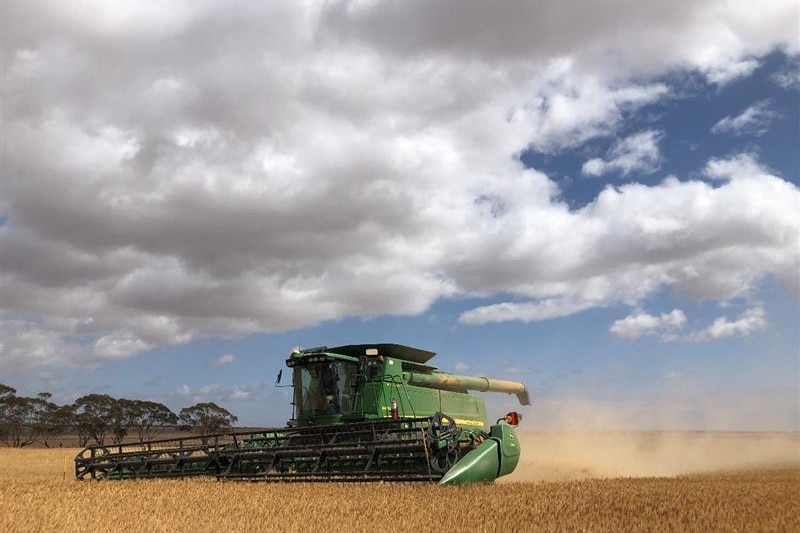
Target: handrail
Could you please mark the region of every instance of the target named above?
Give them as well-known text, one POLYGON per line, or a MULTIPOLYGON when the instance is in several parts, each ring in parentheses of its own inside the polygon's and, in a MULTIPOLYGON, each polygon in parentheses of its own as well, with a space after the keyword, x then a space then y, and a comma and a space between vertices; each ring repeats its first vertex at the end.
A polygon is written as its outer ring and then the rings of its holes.
POLYGON ((402 387, 407 399, 409 407, 412 413, 412 416, 416 417, 416 413, 407 390, 404 382, 401 375, 394 374, 392 375, 384 375, 382 382, 390 382, 394 387, 400 397, 400 401, 402 402, 402 398, 400 395, 400 389, 398 386, 398 378, 400 384, 402 387))

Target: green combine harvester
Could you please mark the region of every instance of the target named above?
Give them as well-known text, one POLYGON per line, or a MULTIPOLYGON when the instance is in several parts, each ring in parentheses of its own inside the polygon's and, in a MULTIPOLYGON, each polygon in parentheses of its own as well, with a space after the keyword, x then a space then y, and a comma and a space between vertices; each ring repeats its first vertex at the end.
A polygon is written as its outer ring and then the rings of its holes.
MULTIPOLYGON (((488 428, 484 400, 467 391, 514 393, 522 405, 530 405, 528 388, 520 382, 447 374, 427 364, 436 353, 395 344, 361 344, 331 348, 323 347, 293 351, 285 363, 292 371, 293 415, 286 427, 247 432, 231 431, 220 434, 148 441, 143 443, 91 446, 81 451, 75 459, 77 479, 121 479, 202 476, 215 476, 218 480, 283 481, 423 481, 447 484, 491 481, 515 470, 521 449, 514 428, 522 416, 512 411, 488 428)), ((281 382, 281 371, 275 384, 281 382)))

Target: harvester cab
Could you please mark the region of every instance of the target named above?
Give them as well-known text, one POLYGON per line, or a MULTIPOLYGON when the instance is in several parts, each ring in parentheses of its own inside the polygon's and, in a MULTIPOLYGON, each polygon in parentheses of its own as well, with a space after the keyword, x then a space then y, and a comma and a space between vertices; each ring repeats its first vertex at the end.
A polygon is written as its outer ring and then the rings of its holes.
POLYGON ((292 372, 292 416, 286 427, 249 432, 228 432, 217 435, 88 448, 76 457, 76 477, 102 478, 154 477, 212 475, 224 480, 237 479, 273 481, 435 481, 443 484, 489 481, 513 471, 519 461, 520 445, 514 428, 522 418, 516 411, 506 414, 489 427, 483 398, 467 391, 514 393, 522 405, 530 405, 528 388, 520 382, 444 373, 428 363, 436 353, 395 344, 363 344, 293 350, 285 363, 292 372))
POLYGON ((289 426, 306 425, 304 426, 338 424, 345 420, 352 420, 354 391, 358 382, 358 359, 338 354, 326 353, 321 348, 309 350, 294 350, 286 363, 293 371, 292 381, 294 389, 292 404, 294 408, 293 418, 289 421, 289 426))

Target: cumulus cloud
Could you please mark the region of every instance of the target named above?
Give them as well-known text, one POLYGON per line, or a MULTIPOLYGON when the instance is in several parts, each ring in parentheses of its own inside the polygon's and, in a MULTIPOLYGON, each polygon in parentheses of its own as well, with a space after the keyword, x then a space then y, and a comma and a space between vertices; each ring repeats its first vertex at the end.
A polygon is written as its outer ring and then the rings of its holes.
POLYGON ((163 399, 169 403, 184 405, 211 401, 217 403, 223 403, 249 400, 260 395, 264 392, 264 386, 263 382, 256 382, 252 383, 233 385, 208 384, 195 388, 185 384, 178 387, 166 395, 163 399))
POLYGON ((187 399, 192 397, 192 389, 187 384, 183 384, 178 387, 169 394, 172 397, 183 399, 187 399))
POLYGON ((659 316, 651 315, 642 311, 634 313, 622 319, 616 320, 609 329, 610 332, 619 337, 628 340, 633 340, 646 335, 668 334, 684 327, 687 321, 685 314, 681 310, 675 309, 669 313, 664 313, 659 316))
POLYGON ((776 276, 797 294, 798 278, 795 265, 800 258, 800 217, 795 210, 800 197, 797 187, 770 173, 748 154, 709 162, 703 173, 719 186, 702 181, 679 181, 672 177, 651 188, 637 183, 604 190, 594 202, 575 212, 558 205, 538 212, 539 231, 520 234, 509 248, 497 250, 493 244, 478 247, 497 262, 480 277, 471 270, 454 269, 462 280, 481 280, 473 289, 513 292, 530 300, 487 305, 463 313, 460 321, 470 324, 515 320, 543 320, 571 314, 584 309, 619 303, 635 304, 667 286, 682 296, 698 301, 711 299, 726 300, 749 293, 765 276, 776 276), (554 228, 570 228, 563 234, 554 228))
POLYGON ((215 393, 220 390, 220 386, 217 384, 209 384, 200 387, 196 392, 198 396, 207 396, 215 393))
POLYGON ((590 176, 599 176, 611 172, 620 172, 623 176, 633 173, 649 174, 658 169, 661 159, 658 143, 663 136, 663 132, 655 130, 647 130, 618 141, 612 147, 609 151, 606 159, 596 158, 586 161, 582 167, 582 174, 590 176))
POLYGON ((527 148, 553 154, 611 134, 638 109, 670 94, 664 75, 684 68, 721 83, 778 46, 792 54, 798 50, 792 2, 765 2, 753 11, 747 2, 679 2, 662 6, 627 0, 605 5, 546 4, 516 0, 501 10, 480 1, 368 3, 354 2, 141 2, 122 10, 120 2, 83 2, 79 11, 54 1, 32 0, 5 5, 3 72, 3 227, 3 362, 7 368, 46 363, 79 364, 125 358, 147 350, 213 335, 230 336, 303 327, 345 317, 420 314, 441 298, 510 295, 509 302, 468 311, 460 318, 471 325, 500 320, 542 320, 617 302, 635 304, 666 285, 695 298, 729 298, 746 292, 768 275, 792 283, 798 256, 797 188, 751 159, 733 158, 714 163, 715 183, 671 179, 652 187, 635 184, 607 189, 586 207, 574 211, 560 201, 559 185, 539 171, 524 168, 517 156, 527 148), (617 31, 622 18, 632 31, 617 31))
POLYGON ((762 135, 767 132, 768 126, 776 117, 776 113, 772 111, 768 100, 763 100, 754 103, 739 114, 735 116, 727 116, 718 121, 712 128, 712 132, 717 134, 724 133, 736 135, 750 134, 758 136, 762 135))
POLYGON ((757 58, 779 41, 789 51, 797 52, 796 7, 791 1, 780 0, 761 3, 756 11, 744 0, 703 2, 702 6, 690 0, 680 0, 663 6, 645 5, 635 0, 623 0, 598 4, 544 3, 525 0, 512 0, 499 9, 480 0, 450 0, 431 4, 423 0, 389 4, 341 1, 328 4, 322 12, 328 31, 338 39, 370 44, 397 55, 466 55, 472 59, 533 60, 570 55, 580 51, 579 57, 588 69, 645 73, 663 72, 675 67, 698 69, 710 82, 722 85, 752 72, 760 64, 757 58), (626 32, 617 31, 621 20, 625 22, 626 32))
POLYGON ((714 58, 708 63, 702 61, 699 66, 701 71, 704 73, 709 81, 717 85, 721 86, 740 78, 749 76, 761 63, 753 58, 738 59, 723 56, 714 58))
POLYGON ((462 313, 459 318, 460 323, 471 325, 480 325, 498 322, 514 321, 531 322, 564 317, 589 308, 593 306, 593 302, 589 301, 572 302, 565 298, 552 298, 534 302, 516 303, 508 302, 479 307, 462 313))
POLYGON ((785 70, 778 72, 773 75, 773 79, 777 84, 785 89, 800 89, 800 67, 796 61, 793 70, 785 70))
POLYGON ((105 359, 123 359, 131 355, 151 349, 153 346, 145 342, 141 339, 128 333, 113 333, 99 337, 94 343, 94 353, 99 357, 105 359))
POLYGON ((7 319, 0 321, 0 331, 2 331, 2 343, 0 347, 2 351, 2 362, 4 366, 11 367, 25 366, 50 363, 62 364, 79 355, 77 347, 69 343, 62 333, 54 328, 45 327, 34 321, 18 319, 7 319))
POLYGON ((214 360, 213 365, 216 366, 222 366, 227 365, 232 363, 236 361, 236 356, 232 354, 228 353, 221 356, 214 360))
POLYGON ((524 105, 515 106, 509 117, 509 123, 523 135, 531 148, 544 153, 553 153, 580 145, 587 140, 608 135, 628 115, 640 107, 656 101, 668 94, 669 88, 662 83, 630 84, 620 88, 609 88, 595 75, 588 75, 580 72, 573 59, 560 59, 549 63, 548 67, 541 76, 535 97, 526 99, 524 105))
MULTIPOLYGON (((735 336, 748 336, 767 327, 766 313, 762 307, 755 307, 746 310, 733 320, 723 316, 715 319, 712 324, 703 329, 686 333, 679 333, 687 325, 687 319, 683 311, 677 309, 659 316, 649 314, 643 311, 638 311, 622 319, 615 321, 608 330, 615 335, 626 340, 634 340, 643 336, 660 336, 661 340, 668 342, 680 341, 701 342, 717 340, 735 336)), ((669 372, 666 377, 672 378, 681 377, 678 372, 669 372)))
POLYGON ((464 372, 469 370, 472 368, 470 364, 462 361, 460 361, 456 363, 454 368, 456 372, 464 372))
POLYGON ((533 370, 527 367, 521 366, 517 366, 513 365, 509 366, 503 368, 503 371, 508 374, 517 375, 522 375, 529 374, 533 372, 533 370))
POLYGON ((711 325, 704 329, 693 333, 688 336, 688 340, 701 342, 722 339, 734 336, 748 336, 757 331, 765 329, 768 324, 766 320, 766 314, 763 308, 759 307, 755 307, 744 311, 736 320, 730 320, 726 317, 718 317, 711 325))

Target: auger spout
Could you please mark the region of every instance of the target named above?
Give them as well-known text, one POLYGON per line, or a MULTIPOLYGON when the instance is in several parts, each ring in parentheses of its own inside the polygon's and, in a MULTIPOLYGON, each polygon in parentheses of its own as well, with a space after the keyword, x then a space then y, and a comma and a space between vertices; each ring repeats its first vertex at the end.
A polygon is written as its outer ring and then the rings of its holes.
POLYGON ((467 376, 435 372, 428 374, 409 372, 407 378, 408 384, 429 388, 459 392, 473 391, 484 392, 502 392, 516 395, 521 405, 530 405, 529 392, 525 384, 521 382, 496 379, 479 376, 467 376))

